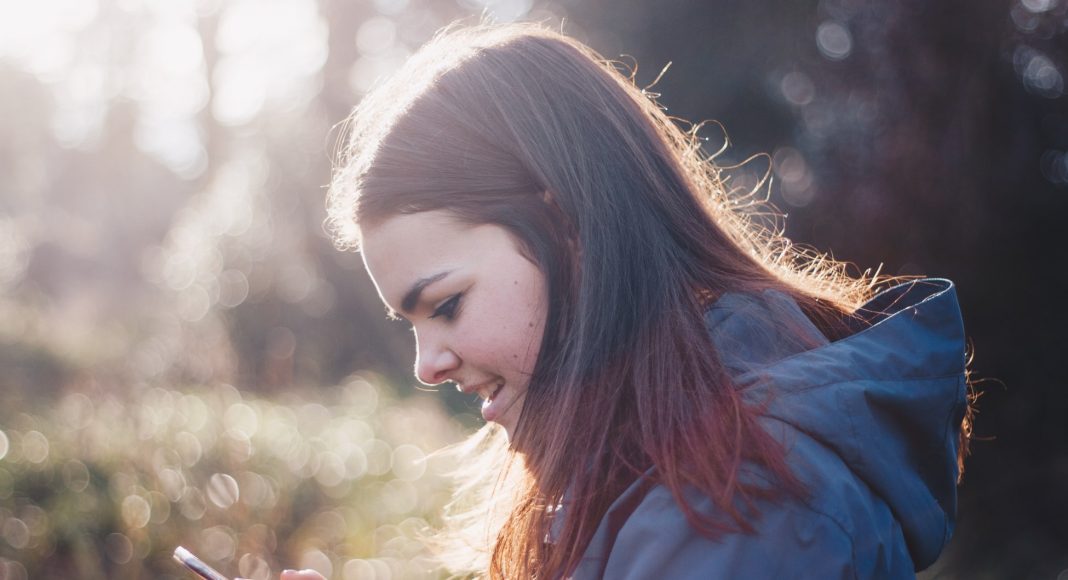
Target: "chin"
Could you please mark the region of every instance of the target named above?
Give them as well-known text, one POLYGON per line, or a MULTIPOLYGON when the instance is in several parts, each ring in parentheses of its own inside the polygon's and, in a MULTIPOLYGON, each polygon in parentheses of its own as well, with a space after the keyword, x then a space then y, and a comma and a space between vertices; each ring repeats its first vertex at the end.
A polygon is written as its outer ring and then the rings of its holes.
POLYGON ((494 427, 497 430, 504 433, 505 437, 509 442, 513 442, 516 429, 516 420, 509 414, 490 422, 494 427))

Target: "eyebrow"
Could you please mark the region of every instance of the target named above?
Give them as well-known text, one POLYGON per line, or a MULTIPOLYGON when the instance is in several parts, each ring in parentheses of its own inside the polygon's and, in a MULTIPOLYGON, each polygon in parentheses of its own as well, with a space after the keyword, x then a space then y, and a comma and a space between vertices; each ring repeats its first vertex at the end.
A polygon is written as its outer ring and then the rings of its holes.
MULTIPOLYGON (((410 314, 420 299, 422 293, 425 288, 449 275, 453 271, 449 270, 416 280, 404 295, 401 302, 401 311, 407 314, 410 314)), ((396 316, 396 313, 391 311, 389 315, 396 316)))

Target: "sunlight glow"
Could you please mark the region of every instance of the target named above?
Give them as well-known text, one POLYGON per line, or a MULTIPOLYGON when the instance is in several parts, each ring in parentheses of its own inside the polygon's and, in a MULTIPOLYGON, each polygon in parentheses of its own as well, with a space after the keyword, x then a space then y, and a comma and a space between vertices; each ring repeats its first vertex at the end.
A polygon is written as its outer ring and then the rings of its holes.
POLYGON ((0 59, 9 58, 32 72, 47 74, 62 66, 70 52, 69 34, 88 26, 96 17, 98 9, 96 0, 53 0, 46 2, 0 2, 0 59))
POLYGON ((326 24, 318 13, 317 3, 312 0, 281 0, 267 4, 250 0, 237 0, 227 4, 221 13, 218 30, 214 41, 222 57, 213 74, 213 85, 216 91, 211 112, 221 124, 240 125, 250 122, 265 106, 286 103, 289 107, 301 106, 317 93, 318 85, 314 78, 325 62, 327 54, 326 24))

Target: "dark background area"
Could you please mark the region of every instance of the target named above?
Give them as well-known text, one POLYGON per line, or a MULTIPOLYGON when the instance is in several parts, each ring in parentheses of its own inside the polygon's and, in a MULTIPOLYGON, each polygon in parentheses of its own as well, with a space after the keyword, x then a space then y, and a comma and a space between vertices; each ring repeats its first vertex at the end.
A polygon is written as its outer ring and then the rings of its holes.
MULTIPOLYGON (((1068 0, 710 2, 574 0, 554 2, 313 1, 303 45, 281 35, 301 27, 252 22, 234 32, 233 2, 195 2, 175 20, 196 34, 191 45, 156 25, 172 17, 134 2, 105 2, 73 24, 56 16, 69 49, 65 66, 10 49, 0 53, 0 332, 0 429, 11 429, 13 415, 70 393, 135 393, 159 384, 230 384, 271 398, 299 386, 334 385, 359 369, 375 369, 402 386, 410 385, 411 344, 405 327, 387 321, 355 254, 336 253, 322 230, 322 185, 328 182, 336 128, 378 72, 387 72, 442 24, 485 11, 500 17, 549 18, 611 59, 637 64, 636 82, 648 85, 671 63, 653 90, 674 117, 722 122, 732 145, 718 160, 727 166, 764 153, 731 173, 734 185, 751 186, 771 167, 770 201, 785 214, 788 237, 866 270, 945 277, 956 281, 980 392, 973 450, 960 491, 958 530, 930 576, 952 578, 1060 578, 1068 568, 1068 391, 1059 368, 1064 358, 1068 273, 1063 241, 1068 198, 1068 0), (266 63, 289 62, 278 55, 313 54, 279 79, 263 81, 261 94, 226 105, 227 77, 251 70, 244 52, 261 49, 266 63), (167 34, 179 39, 162 51, 162 62, 178 62, 191 50, 194 64, 147 73, 141 60, 167 34), (192 84, 203 87, 186 101, 173 100, 192 84)), ((471 403, 446 394, 453 413, 469 413, 471 403)), ((724 136, 712 123, 702 133, 716 149, 724 136)))
POLYGON ((595 47, 600 34, 611 34, 603 43, 615 49, 619 42, 645 66, 637 76, 650 82, 664 62, 674 63, 656 88, 672 114, 688 119, 723 120, 733 140, 735 159, 788 146, 800 153, 811 179, 810 195, 782 195, 791 185, 778 164, 779 185, 772 188, 772 201, 787 214, 787 236, 866 269, 882 265, 884 273, 937 275, 955 280, 974 357, 972 367, 981 395, 973 449, 960 490, 959 524, 950 549, 932 572, 958 578, 1054 578, 1068 566, 1068 393, 1062 371, 1068 283, 1062 237, 1068 204, 1068 101, 1062 83, 1068 55, 1068 6, 1025 2, 841 2, 630 3, 586 2, 571 8, 572 18, 587 25, 595 47), (827 57, 817 40, 821 24, 838 23, 850 32, 851 50, 842 60, 827 57), (790 75, 803 75, 812 86, 790 89, 790 75), (1046 61, 1058 69, 1055 79, 1041 77, 1046 61))

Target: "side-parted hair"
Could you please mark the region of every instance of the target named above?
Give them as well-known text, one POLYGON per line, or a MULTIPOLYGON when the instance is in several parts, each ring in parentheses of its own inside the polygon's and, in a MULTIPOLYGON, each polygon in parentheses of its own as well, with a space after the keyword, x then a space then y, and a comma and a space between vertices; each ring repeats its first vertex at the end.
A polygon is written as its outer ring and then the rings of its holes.
POLYGON ((444 31, 413 55, 401 70, 362 99, 349 122, 349 138, 330 188, 328 224, 341 247, 359 247, 360 232, 399 214, 446 209, 464 223, 502 225, 544 275, 549 299, 545 332, 520 419, 510 442, 496 425, 483 428, 463 448, 476 460, 465 464, 443 537, 452 544, 443 552, 458 572, 473 572, 497 578, 555 577, 573 570, 611 501, 650 467, 657 482, 669 488, 693 527, 708 536, 753 529, 759 503, 805 494, 787 464, 783 447, 757 424, 761 409, 746 404, 713 350, 702 313, 725 292, 776 289, 789 294, 832 341, 844 333, 842 321, 873 293, 874 277, 848 275, 843 264, 793 246, 774 229, 762 226, 729 195, 723 172, 701 150, 696 130, 684 130, 629 78, 580 42, 536 24, 474 26, 444 31), (692 486, 714 501, 720 515, 697 513, 682 492, 692 486), (761 486, 741 476, 743 466, 768 478, 761 486))

